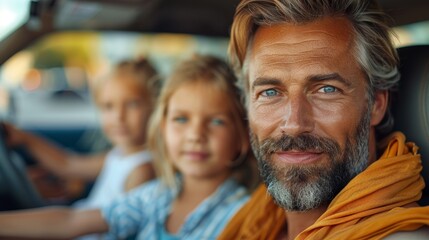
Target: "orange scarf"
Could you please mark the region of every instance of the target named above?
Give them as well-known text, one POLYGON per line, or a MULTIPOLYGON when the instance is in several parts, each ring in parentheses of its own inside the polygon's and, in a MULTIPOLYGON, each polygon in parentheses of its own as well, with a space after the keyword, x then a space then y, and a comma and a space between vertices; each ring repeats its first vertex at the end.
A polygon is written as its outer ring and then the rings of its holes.
MULTIPOLYGON (((422 207, 404 208, 406 204, 414 203, 421 198, 421 192, 424 187, 424 182, 420 174, 422 168, 419 154, 417 154, 417 147, 412 143, 405 143, 405 136, 401 133, 397 132, 391 135, 384 154, 364 171, 353 179, 349 183, 333 200, 323 215, 312 225, 297 236, 296 240, 311 239, 379 239, 398 231, 412 231, 429 224, 429 207, 422 207)), ((286 212, 275 205, 271 197, 267 194, 265 186, 261 185, 246 205, 234 217, 223 232, 219 239, 275 239, 281 230, 286 224, 286 212)))

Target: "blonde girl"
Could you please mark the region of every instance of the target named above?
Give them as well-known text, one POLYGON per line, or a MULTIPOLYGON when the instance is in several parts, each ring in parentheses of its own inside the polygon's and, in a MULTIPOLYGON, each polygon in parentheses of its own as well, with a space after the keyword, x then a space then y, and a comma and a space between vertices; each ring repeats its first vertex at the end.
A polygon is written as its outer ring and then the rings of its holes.
POLYGON ((81 208, 98 208, 108 203, 114 198, 150 179, 154 178, 154 170, 151 162, 152 158, 145 146, 147 123, 156 99, 159 87, 157 73, 154 68, 146 58, 134 61, 123 61, 117 65, 110 75, 97 81, 93 87, 93 96, 100 114, 101 127, 106 137, 112 143, 113 148, 107 152, 93 155, 84 155, 72 153, 36 135, 16 129, 11 125, 7 125, 8 137, 8 144, 12 146, 19 145, 25 146, 40 164, 49 171, 63 179, 70 180, 82 180, 88 182, 96 180, 92 189, 87 198, 78 201, 74 206, 81 208))
POLYGON ((125 239, 131 237, 141 239, 215 239, 232 216, 247 201, 249 192, 258 181, 250 148, 244 109, 240 102, 241 95, 235 84, 236 78, 227 64, 216 57, 196 55, 180 63, 165 82, 149 126, 148 144, 154 154, 155 166, 160 178, 144 185, 100 210, 77 212, 62 209, 47 210, 30 213, 13 213, 0 216, 0 236, 72 237, 93 232, 106 232, 113 239, 125 239), (56 229, 48 229, 43 225, 53 223, 56 218, 56 229), (44 219, 44 223, 35 224, 30 219, 44 219), (54 213, 62 216, 53 217, 54 213))

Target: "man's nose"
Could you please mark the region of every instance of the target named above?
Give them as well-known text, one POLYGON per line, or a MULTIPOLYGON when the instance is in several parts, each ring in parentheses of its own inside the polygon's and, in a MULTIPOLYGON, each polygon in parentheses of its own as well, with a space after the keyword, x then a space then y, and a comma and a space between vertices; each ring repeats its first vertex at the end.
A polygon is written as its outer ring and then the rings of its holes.
POLYGON ((300 93, 298 94, 289 95, 286 101, 284 108, 284 112, 282 121, 280 127, 282 134, 293 136, 297 136, 303 133, 308 133, 314 131, 314 125, 313 112, 311 103, 305 94, 300 93))

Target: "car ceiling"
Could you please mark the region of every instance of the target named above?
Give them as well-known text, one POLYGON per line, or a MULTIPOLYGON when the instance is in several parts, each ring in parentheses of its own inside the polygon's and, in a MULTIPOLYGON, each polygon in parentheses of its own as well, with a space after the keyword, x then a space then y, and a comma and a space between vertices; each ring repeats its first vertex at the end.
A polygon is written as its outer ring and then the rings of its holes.
POLYGON ((64 29, 112 29, 129 30, 143 32, 157 32, 186 33, 217 36, 227 36, 234 12, 235 7, 240 0, 136 0, 116 1, 86 0, 84 1, 60 1, 57 5, 56 15, 54 19, 56 23, 55 28, 64 29))
MULTIPOLYGON (((52 0, 39 0, 49 6, 55 8, 56 15, 54 19, 56 23, 55 28, 64 29, 80 29, 85 28, 94 29, 127 29, 135 31, 154 32, 173 32, 223 36, 228 35, 235 8, 240 0, 73 0, 54 1, 52 0)), ((394 20, 394 25, 401 25, 424 20, 429 18, 429 1, 425 0, 378 0, 383 8, 391 15, 394 20)))
MULTIPOLYGON (((19 48, 20 49, 34 39, 46 33, 64 30, 121 30, 143 32, 159 32, 192 34, 227 37, 236 6, 240 0, 31 0, 30 17, 32 24, 24 26, 11 36, 0 43, 0 51, 4 51, 0 58, 0 65, 19 48)), ((382 6, 392 17, 394 25, 401 25, 429 19, 429 0, 378 0, 382 6)))

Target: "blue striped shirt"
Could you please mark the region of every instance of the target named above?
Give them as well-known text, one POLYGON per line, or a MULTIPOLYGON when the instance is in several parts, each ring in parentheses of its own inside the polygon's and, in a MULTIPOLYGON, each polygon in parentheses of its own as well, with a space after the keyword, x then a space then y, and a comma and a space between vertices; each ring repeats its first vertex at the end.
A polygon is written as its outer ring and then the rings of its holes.
MULTIPOLYGON (((102 214, 109 226, 109 232, 106 239, 133 239, 133 238, 150 240, 151 239, 161 239, 162 234, 167 217, 171 211, 172 204, 178 192, 167 187, 159 180, 154 180, 134 190, 127 195, 118 199, 102 209, 102 214)), ((216 239, 230 219, 237 211, 249 198, 246 189, 235 181, 231 179, 224 182, 211 196, 206 199, 192 212, 187 217, 180 230, 175 234, 169 234, 179 239, 200 240, 205 240, 216 239)))

